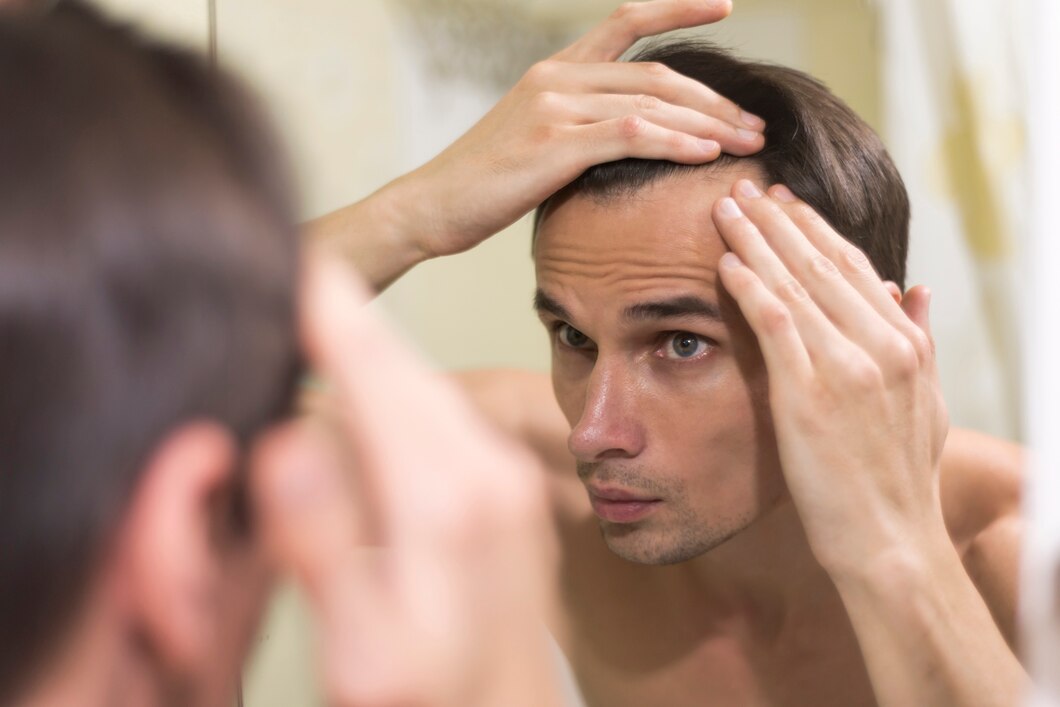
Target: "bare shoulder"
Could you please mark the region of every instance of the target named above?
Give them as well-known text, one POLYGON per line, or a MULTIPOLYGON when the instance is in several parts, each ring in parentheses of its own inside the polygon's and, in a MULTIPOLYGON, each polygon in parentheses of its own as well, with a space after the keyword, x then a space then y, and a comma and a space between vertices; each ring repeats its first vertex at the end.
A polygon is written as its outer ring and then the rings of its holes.
POLYGON ((1010 645, 1016 642, 1016 606, 1018 591, 1019 548, 1022 531, 1020 504, 1023 482, 1024 451, 1019 445, 969 430, 952 429, 943 454, 941 477, 941 500, 948 529, 969 574, 983 596, 1010 645))
POLYGON ((550 467, 569 468, 573 462, 566 446, 567 438, 570 428, 555 400, 549 376, 543 373, 514 369, 488 369, 453 373, 454 377, 483 414, 506 432, 518 438, 538 452, 550 467))
POLYGON ((584 492, 577 478, 575 461, 567 446, 570 426, 556 402, 548 374, 516 369, 489 369, 460 372, 452 374, 485 417, 532 449, 541 459, 549 473, 550 488, 558 510, 576 515, 585 513, 587 506, 584 492))

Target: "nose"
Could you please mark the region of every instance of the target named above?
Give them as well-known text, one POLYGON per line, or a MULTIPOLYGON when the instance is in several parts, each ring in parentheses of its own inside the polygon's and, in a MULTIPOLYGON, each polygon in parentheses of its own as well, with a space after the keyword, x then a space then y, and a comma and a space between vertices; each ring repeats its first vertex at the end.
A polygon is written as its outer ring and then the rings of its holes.
POLYGON ((613 458, 634 458, 643 451, 645 439, 644 430, 639 420, 636 390, 628 370, 622 364, 608 364, 598 359, 597 363, 589 377, 581 416, 571 432, 568 443, 571 453, 581 462, 595 462, 613 458))

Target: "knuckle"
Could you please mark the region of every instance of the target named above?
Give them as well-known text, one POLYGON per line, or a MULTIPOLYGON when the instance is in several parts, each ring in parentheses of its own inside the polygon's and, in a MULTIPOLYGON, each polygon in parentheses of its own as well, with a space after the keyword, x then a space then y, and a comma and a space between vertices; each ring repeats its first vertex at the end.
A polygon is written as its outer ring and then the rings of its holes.
POLYGON ((639 10, 637 2, 628 1, 619 5, 611 14, 610 19, 622 22, 633 22, 639 10))
POLYGON ((662 102, 660 99, 652 95, 646 94, 641 94, 634 97, 633 102, 635 108, 640 111, 649 112, 656 111, 661 108, 662 102))
POLYGON ((873 271, 872 265, 865 253, 851 243, 843 247, 843 260, 852 273, 863 274, 873 271))
POLYGON ((680 153, 689 147, 692 140, 689 136, 677 131, 668 131, 666 138, 667 143, 670 148, 676 152, 680 153))
POLYGON ((657 62, 641 62, 643 72, 649 80, 657 80, 670 79, 673 73, 671 69, 663 63, 657 62))
POLYGON ((646 128, 646 123, 640 116, 634 115, 628 115, 618 120, 618 130, 621 137, 629 140, 633 140, 642 136, 646 128))
POLYGON ((768 334, 776 334, 788 328, 791 324, 791 318, 789 310, 779 303, 771 303, 763 307, 760 315, 763 328, 768 334))
POLYGON ((811 258, 810 265, 811 272, 817 277, 823 279, 832 279, 839 275, 837 266, 828 258, 822 254, 817 253, 811 258))
POLYGON ((525 72, 523 80, 533 86, 547 85, 554 73, 555 67, 555 61, 547 59, 534 64, 525 72))
POLYGON ((793 278, 788 278, 778 284, 775 288, 775 293, 782 302, 789 304, 801 302, 807 298, 807 293, 804 287, 798 281, 793 278))
POLYGON ((921 362, 915 347, 911 341, 903 336, 895 336, 888 345, 887 354, 890 367, 903 379, 911 378, 919 372, 921 362))
POLYGON ((843 367, 845 371, 847 384, 856 391, 868 391, 881 388, 882 378, 880 368, 866 356, 862 355, 849 355, 843 367))
POLYGON ((909 335, 909 341, 919 361, 926 362, 932 359, 935 354, 935 344, 931 337, 917 326, 909 335))
POLYGON ((545 90, 536 94, 533 99, 533 108, 540 113, 550 114, 555 112, 562 106, 562 98, 557 92, 545 90))

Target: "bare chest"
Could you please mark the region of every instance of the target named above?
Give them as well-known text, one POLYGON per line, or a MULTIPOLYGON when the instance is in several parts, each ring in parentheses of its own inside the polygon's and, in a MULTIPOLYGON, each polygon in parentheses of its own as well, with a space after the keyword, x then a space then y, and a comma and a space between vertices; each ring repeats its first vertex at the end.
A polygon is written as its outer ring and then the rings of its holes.
POLYGON ((666 663, 635 659, 624 665, 616 665, 603 656, 577 649, 571 655, 572 667, 588 707, 699 707, 715 705, 730 707, 875 707, 876 703, 859 658, 845 660, 835 656, 808 658, 802 665, 782 664, 768 657, 752 654, 741 648, 714 642, 666 663))
POLYGON ((674 596, 662 597, 629 586, 606 591, 606 598, 573 608, 565 649, 588 707, 685 707, 717 705, 729 707, 876 707, 858 644, 840 603, 833 607, 831 597, 806 615, 780 617, 739 615, 720 620, 713 613, 674 596))

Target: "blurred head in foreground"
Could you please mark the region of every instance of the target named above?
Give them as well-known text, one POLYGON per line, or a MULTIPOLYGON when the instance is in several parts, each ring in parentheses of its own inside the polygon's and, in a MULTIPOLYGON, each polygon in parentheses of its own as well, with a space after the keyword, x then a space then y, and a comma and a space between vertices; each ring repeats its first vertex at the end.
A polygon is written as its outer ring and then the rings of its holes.
POLYGON ((227 704, 269 582, 243 498, 242 461, 249 443, 290 409, 298 367, 294 291, 297 265, 291 194, 273 142, 253 105, 238 86, 191 55, 152 44, 76 5, 63 5, 49 13, 0 11, 0 538, 0 704, 32 699, 45 702, 227 704), (56 692, 80 678, 83 691, 72 698, 56 692))

